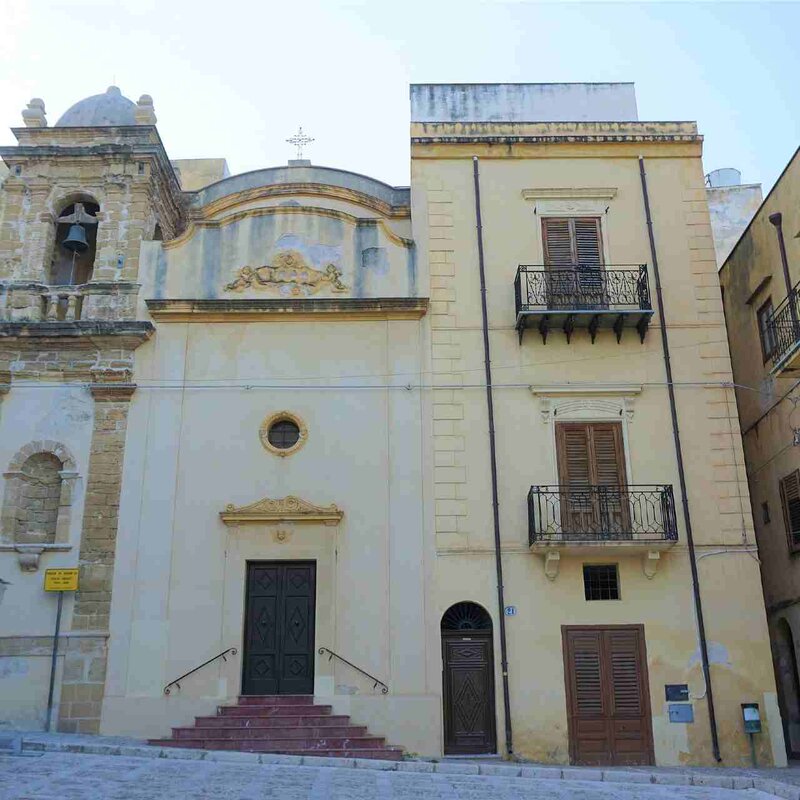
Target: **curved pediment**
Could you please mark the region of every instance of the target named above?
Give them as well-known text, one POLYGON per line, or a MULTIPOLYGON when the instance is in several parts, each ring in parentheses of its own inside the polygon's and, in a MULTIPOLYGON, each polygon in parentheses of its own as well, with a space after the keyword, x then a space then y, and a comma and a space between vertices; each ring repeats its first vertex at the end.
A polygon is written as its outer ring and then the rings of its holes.
POLYGON ((284 198, 292 196, 321 197, 347 201, 386 217, 408 217, 410 212, 410 189, 406 187, 394 187, 364 175, 331 168, 308 165, 267 168, 229 177, 210 185, 193 194, 191 200, 191 210, 201 211, 203 217, 207 218, 241 205, 268 198, 284 198))

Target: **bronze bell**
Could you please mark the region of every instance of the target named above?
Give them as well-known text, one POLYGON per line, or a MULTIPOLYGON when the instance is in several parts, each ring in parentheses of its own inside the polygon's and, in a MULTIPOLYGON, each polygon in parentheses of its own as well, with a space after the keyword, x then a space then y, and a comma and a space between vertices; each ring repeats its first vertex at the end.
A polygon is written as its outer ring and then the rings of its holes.
POLYGON ((71 225, 67 236, 62 243, 62 247, 67 250, 74 253, 82 253, 87 251, 89 247, 85 230, 81 224, 76 223, 71 225))

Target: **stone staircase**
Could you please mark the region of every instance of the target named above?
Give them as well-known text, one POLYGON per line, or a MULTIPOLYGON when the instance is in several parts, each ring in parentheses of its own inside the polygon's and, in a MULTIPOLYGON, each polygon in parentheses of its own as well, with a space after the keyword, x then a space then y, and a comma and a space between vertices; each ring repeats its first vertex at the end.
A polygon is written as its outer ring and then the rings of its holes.
POLYGON ((394 760, 402 760, 403 748, 387 746, 384 738, 369 735, 365 726, 352 725, 349 717, 333 715, 331 705, 316 705, 312 695, 240 696, 237 705, 218 707, 216 716, 196 717, 194 726, 173 728, 171 738, 149 740, 151 745, 216 750, 226 750, 304 755, 394 760))

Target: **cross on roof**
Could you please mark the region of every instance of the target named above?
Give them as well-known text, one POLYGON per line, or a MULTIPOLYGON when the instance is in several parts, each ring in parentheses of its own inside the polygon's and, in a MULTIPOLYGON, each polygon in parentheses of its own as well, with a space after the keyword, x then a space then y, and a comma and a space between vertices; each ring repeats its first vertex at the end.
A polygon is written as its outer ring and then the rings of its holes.
POLYGON ((297 133, 291 137, 286 139, 286 142, 296 147, 297 149, 297 159, 301 160, 303 156, 303 148, 308 144, 314 141, 314 138, 306 135, 303 131, 302 126, 300 126, 297 133))

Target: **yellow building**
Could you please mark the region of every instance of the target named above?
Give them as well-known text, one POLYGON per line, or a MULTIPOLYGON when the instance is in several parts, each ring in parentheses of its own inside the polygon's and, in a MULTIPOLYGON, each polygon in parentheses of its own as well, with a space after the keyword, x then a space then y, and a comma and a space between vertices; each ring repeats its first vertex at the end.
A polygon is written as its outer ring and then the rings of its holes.
POLYGON ((797 325, 800 263, 800 151, 796 152, 720 270, 741 428, 756 531, 768 621, 787 748, 794 753, 800 752, 800 684, 798 679, 796 642, 800 632, 800 578, 796 558, 800 543, 800 480, 799 421, 797 413, 800 330, 797 325))
POLYGON ((556 763, 637 764, 750 763, 741 703, 758 703, 762 728, 752 739, 760 763, 785 763, 702 170, 701 140, 693 123, 639 123, 631 84, 420 85, 411 87, 411 187, 398 187, 303 160, 231 177, 223 160, 170 161, 159 138, 150 97, 132 103, 114 89, 79 102, 48 128, 42 101, 30 101, 15 146, 0 150, 5 165, 0 244, 3 295, 0 461, 3 465, 0 717, 6 725, 43 727, 50 715, 61 730, 133 735, 181 746, 390 758, 492 753, 556 763), (45 568, 79 566, 80 589, 64 598, 52 701, 47 696, 56 599, 41 588, 45 568))

